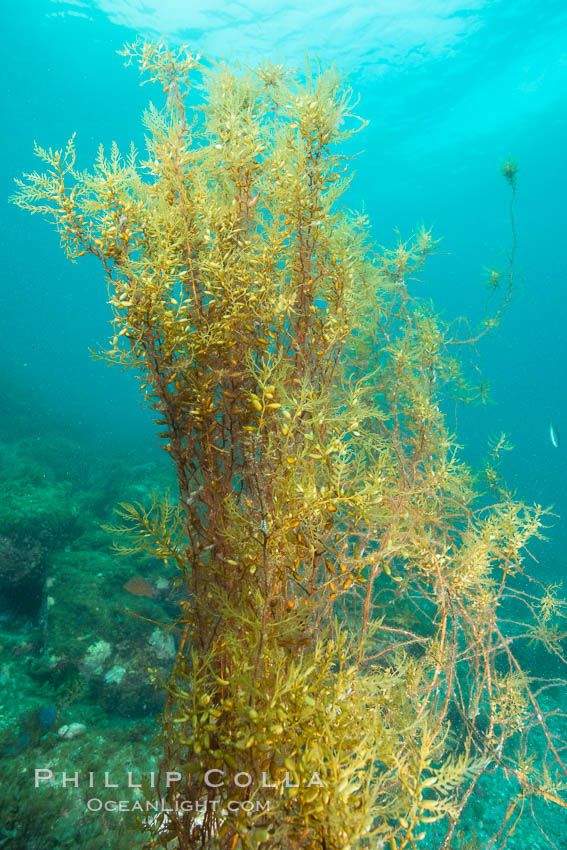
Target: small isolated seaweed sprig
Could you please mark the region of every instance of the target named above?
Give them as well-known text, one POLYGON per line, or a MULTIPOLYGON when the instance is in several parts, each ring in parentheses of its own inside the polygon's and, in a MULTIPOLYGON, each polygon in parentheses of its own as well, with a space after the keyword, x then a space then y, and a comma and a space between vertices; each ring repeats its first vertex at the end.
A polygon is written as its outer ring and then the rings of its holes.
POLYGON ((501 164, 501 173, 511 186, 514 191, 517 186, 517 175, 519 171, 518 165, 515 159, 509 157, 501 164))

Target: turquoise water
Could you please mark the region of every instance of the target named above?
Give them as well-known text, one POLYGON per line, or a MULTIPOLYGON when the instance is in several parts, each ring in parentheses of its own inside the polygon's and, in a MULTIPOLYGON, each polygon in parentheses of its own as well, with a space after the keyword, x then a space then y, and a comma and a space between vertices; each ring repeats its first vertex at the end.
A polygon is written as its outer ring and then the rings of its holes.
MULTIPOLYGON (((486 306, 485 267, 506 266, 511 241, 508 188, 498 169, 509 155, 518 160, 516 290, 498 330, 478 345, 478 364, 491 384, 491 403, 458 411, 459 437, 473 463, 482 461, 489 437, 506 432, 515 448, 504 461, 505 476, 521 497, 553 508, 547 543, 534 545, 535 574, 552 581, 564 579, 567 547, 566 443, 555 449, 549 437, 550 420, 567 441, 566 337, 567 269, 565 250, 567 179, 567 8, 559 1, 406 0, 357 4, 350 10, 342 3, 267 3, 180 2, 24 2, 3 13, 4 56, 2 189, 5 198, 13 192, 13 177, 33 168, 32 141, 59 148, 76 131, 80 167, 89 167, 99 143, 144 146, 140 118, 149 94, 115 51, 141 33, 186 42, 211 57, 230 55, 251 62, 266 56, 300 64, 306 51, 326 62, 335 61, 360 97, 358 111, 370 124, 351 144, 357 175, 346 202, 367 210, 378 243, 389 247, 423 223, 444 241, 425 271, 426 290, 446 317, 465 315, 478 322, 486 306)), ((164 488, 169 484, 148 412, 140 407, 132 376, 93 360, 89 350, 107 342, 109 314, 95 263, 68 264, 46 223, 5 204, 0 218, 3 265, 0 323, 2 406, 2 481, 7 493, 3 511, 7 524, 24 509, 52 540, 50 575, 62 575, 80 560, 85 579, 85 611, 61 616, 61 634, 96 631, 93 613, 97 593, 120 591, 130 572, 105 549, 97 527, 118 500, 147 495, 148 480, 164 488), (53 528, 30 501, 32 490, 50 503, 53 528), (25 482, 16 493, 13 481, 25 482)), ((9 732, 26 710, 57 702, 62 720, 108 725, 91 693, 67 702, 51 692, 48 672, 27 678, 33 651, 9 659, 22 670, 20 705, 7 699, 3 725, 17 750, 22 732, 9 732)), ((5 647, 14 650, 26 628, 25 611, 5 620, 5 647)), ((145 747, 145 733, 112 729, 118 740, 145 747)), ((108 631, 127 627, 125 618, 109 614, 108 631)), ((151 616, 153 599, 136 598, 140 613, 151 616)), ((558 825, 557 846, 567 846, 558 825)), ((19 847, 14 837, 0 847, 19 847)), ((30 626, 28 642, 38 641, 30 626)))

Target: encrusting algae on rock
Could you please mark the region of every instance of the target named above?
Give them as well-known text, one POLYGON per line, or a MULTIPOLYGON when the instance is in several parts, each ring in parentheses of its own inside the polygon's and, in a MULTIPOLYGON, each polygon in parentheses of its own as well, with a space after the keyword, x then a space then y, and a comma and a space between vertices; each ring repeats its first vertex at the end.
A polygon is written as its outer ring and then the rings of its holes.
POLYGON ((100 149, 92 173, 76 170, 73 138, 62 152, 35 148, 48 170, 20 180, 16 204, 53 220, 69 258, 90 254, 100 261, 109 289, 115 325, 107 360, 135 370, 177 474, 178 498, 153 496, 151 506, 121 504, 115 532, 123 552, 146 552, 176 567, 184 594, 176 655, 163 722, 162 777, 179 768, 184 781, 162 789, 172 812, 140 823, 148 832, 148 847, 257 848, 347 850, 351 848, 453 847, 465 803, 485 771, 500 772, 511 797, 496 838, 501 844, 535 795, 563 806, 564 743, 550 732, 542 689, 519 664, 518 649, 527 636, 559 655, 564 604, 547 588, 524 575, 523 547, 541 528, 542 511, 514 500, 500 484, 492 506, 478 496, 441 409, 444 397, 471 395, 456 359, 450 330, 410 288, 436 243, 425 228, 393 250, 373 251, 366 218, 337 205, 351 178, 340 146, 364 124, 355 115, 353 97, 334 70, 301 75, 267 61, 252 70, 220 63, 208 67, 186 49, 138 41, 123 51, 168 96, 163 110, 151 105, 144 117, 148 153, 100 149), (209 781, 227 774, 248 778, 239 785, 209 781), (204 94, 188 106, 188 94, 199 80, 204 94))

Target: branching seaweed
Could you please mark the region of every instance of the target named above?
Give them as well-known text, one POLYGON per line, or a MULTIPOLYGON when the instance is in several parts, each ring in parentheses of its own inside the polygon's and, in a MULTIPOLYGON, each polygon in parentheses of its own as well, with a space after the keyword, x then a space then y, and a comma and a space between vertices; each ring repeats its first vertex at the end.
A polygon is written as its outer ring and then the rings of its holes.
MULTIPOLYGON (((166 45, 137 42, 124 51, 168 96, 163 110, 151 105, 145 116, 147 154, 100 151, 91 174, 76 170, 73 138, 63 152, 36 148, 48 171, 25 175, 14 201, 53 220, 69 258, 92 255, 102 263, 115 320, 107 360, 135 370, 177 474, 178 501, 120 507, 119 547, 175 562, 185 594, 178 630, 182 634, 164 716, 163 771, 182 769, 183 781, 163 790, 172 811, 145 822, 149 847, 344 850, 385 845, 392 849, 463 846, 457 832, 465 805, 482 774, 497 771, 510 786, 510 802, 494 840, 501 847, 536 796, 564 807, 565 747, 546 696, 563 678, 542 679, 521 666, 522 648, 529 640, 560 655, 565 603, 525 569, 526 544, 541 533, 544 510, 515 501, 501 481, 495 465, 505 442, 495 445, 489 481, 495 504, 479 495, 442 410, 445 398, 472 395, 453 352, 464 344, 414 292, 412 285, 436 243, 427 229, 392 249, 372 250, 367 219, 338 206, 349 179, 349 162, 339 145, 360 129, 354 97, 333 69, 300 74, 267 62, 254 69, 222 64, 206 66, 187 50, 171 51, 166 45), (188 97, 196 82, 201 83, 200 100, 188 97)), ((504 172, 515 192, 515 171, 504 172)), ((489 325, 467 339, 473 345, 489 325)))

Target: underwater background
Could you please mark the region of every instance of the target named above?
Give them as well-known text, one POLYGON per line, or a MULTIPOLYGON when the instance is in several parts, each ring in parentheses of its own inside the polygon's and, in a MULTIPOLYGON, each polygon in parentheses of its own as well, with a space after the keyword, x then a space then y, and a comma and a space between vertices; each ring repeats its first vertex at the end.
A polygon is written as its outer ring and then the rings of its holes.
MULTIPOLYGON (((148 500, 152 491, 173 484, 148 411, 140 405, 132 377, 93 359, 91 351, 108 341, 110 314, 104 285, 95 263, 68 264, 50 227, 8 205, 15 176, 35 168, 32 144, 61 147, 75 131, 80 168, 90 167, 99 143, 144 147, 141 114, 150 97, 161 103, 159 89, 138 86, 138 77, 115 52, 138 35, 181 40, 210 57, 230 57, 253 63, 265 57, 302 65, 306 52, 324 65, 334 61, 361 99, 357 111, 370 125, 349 144, 357 173, 345 203, 367 211, 377 244, 390 247, 424 223, 442 242, 415 291, 432 299, 444 317, 468 316, 473 327, 491 306, 487 268, 506 270, 512 243, 508 187, 499 170, 511 155, 520 166, 514 214, 518 238, 514 296, 497 329, 481 341, 469 369, 479 381, 491 382, 489 402, 452 411, 465 459, 480 468, 490 440, 505 432, 515 448, 503 457, 502 473, 521 499, 550 507, 548 541, 533 544, 531 574, 552 582, 563 582, 567 567, 566 445, 553 446, 549 424, 567 440, 567 261, 566 257, 567 137, 567 9, 561 0, 378 0, 349 7, 339 2, 217 2, 210 0, 64 2, 27 0, 3 10, 4 118, 0 244, 2 263, 0 326, 0 566, 20 563, 23 579, 0 590, 0 755, 2 760, 0 847, 131 847, 133 840, 99 817, 91 835, 77 841, 78 806, 56 830, 52 822, 64 802, 52 794, 39 817, 36 792, 22 778, 24 765, 62 758, 87 770, 108 770, 108 740, 113 741, 117 764, 149 765, 154 716, 161 706, 153 688, 127 676, 148 664, 166 670, 176 650, 165 633, 123 613, 125 608, 159 622, 175 611, 175 598, 158 565, 119 562, 101 525, 120 501, 148 500), (75 738, 55 733, 77 723, 75 738), (144 643, 140 658, 132 658, 132 645, 144 643), (24 807, 32 798, 36 819, 24 807)), ((480 831, 494 801, 493 789, 476 797, 470 819, 480 831)), ((564 821, 550 808, 551 833, 558 847, 567 847, 564 821)), ((545 846, 537 831, 512 837, 509 847, 545 846)))

